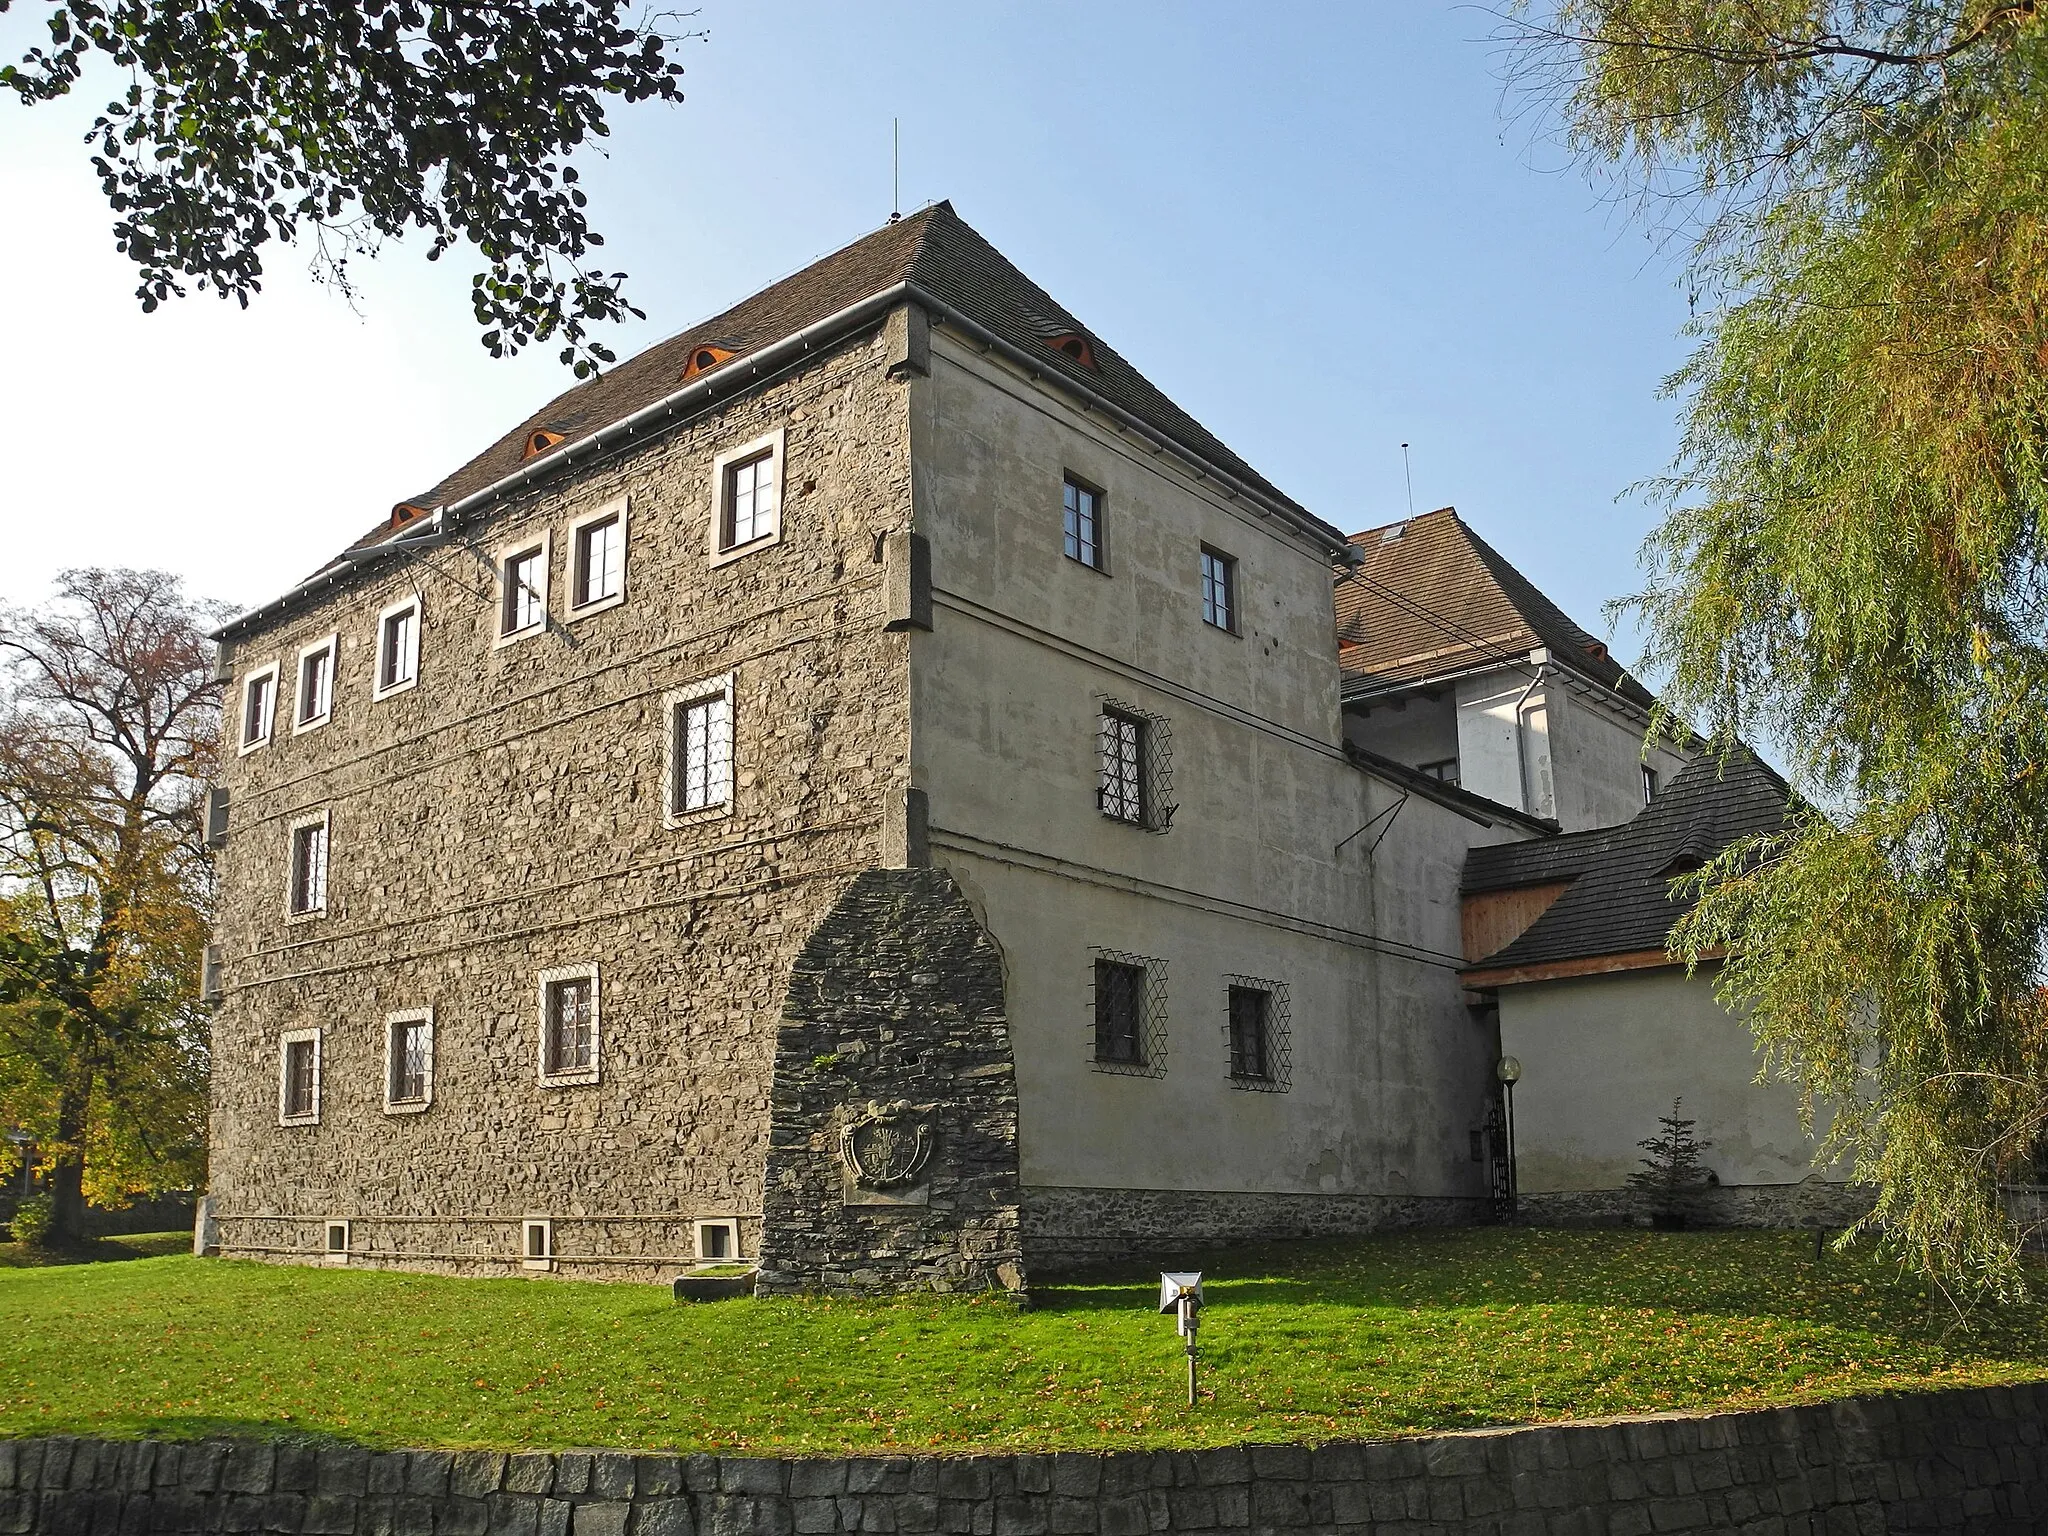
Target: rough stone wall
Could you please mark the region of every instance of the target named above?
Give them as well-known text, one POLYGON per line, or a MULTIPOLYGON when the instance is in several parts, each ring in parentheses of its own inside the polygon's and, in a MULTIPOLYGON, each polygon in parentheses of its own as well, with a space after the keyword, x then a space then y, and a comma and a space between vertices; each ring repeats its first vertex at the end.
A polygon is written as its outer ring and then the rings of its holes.
POLYGON ((1650 1532, 1779 1536, 2036 1533, 2048 1529, 2047 1386, 2031 1386, 1836 1402, 1774 1411, 1564 1425, 1368 1443, 1095 1454, 1008 1454, 957 1458, 865 1457, 790 1460, 607 1453, 388 1452, 220 1441, 181 1445, 60 1440, 0 1442, 0 1531, 26 1536, 83 1536, 96 1532, 217 1532, 505 1536, 824 1536, 837 1532, 942 1533, 978 1536, 1147 1536, 1151 1534, 1346 1530, 1362 1536, 1641 1536, 1650 1532))
POLYGON ((1484 1201, 1445 1197, 1033 1187, 1023 1190, 1022 1226, 1024 1255, 1034 1274, 1051 1274, 1107 1263, 1176 1257, 1238 1243, 1356 1235, 1399 1228, 1469 1224, 1489 1219, 1490 1205, 1484 1201))
MULTIPOLYGON (((1868 1187, 1814 1177, 1798 1183, 1766 1185, 1718 1185, 1699 1192, 1688 1223, 1704 1227, 1787 1228, 1846 1228, 1862 1217, 1874 1201, 1874 1192, 1868 1187)), ((1529 1193, 1518 1196, 1518 1220, 1529 1225, 1627 1225, 1649 1221, 1649 1204, 1640 1192, 1625 1188, 1609 1190, 1529 1193)))
POLYGON ((871 869, 857 878, 805 943, 791 973, 774 1072, 759 1290, 1021 1289, 1024 1282, 1018 1243, 1017 1101, 1000 954, 949 874, 936 868, 871 869))
POLYGON ((215 1018, 211 1185, 224 1253, 294 1260, 318 1254, 327 1217, 352 1220, 352 1261, 479 1274, 517 1270, 523 1217, 553 1218, 559 1271, 600 1278, 662 1279, 693 1260, 696 1217, 736 1217, 743 1254, 757 1248, 772 1066, 790 960, 854 874, 878 862, 883 803, 907 781, 907 637, 884 630, 881 543, 911 521, 905 385, 888 377, 891 344, 880 334, 856 340, 644 444, 527 492, 445 546, 375 570, 237 643, 236 675, 280 661, 279 721, 270 747, 229 760, 230 829, 220 868, 226 995, 215 1018), (664 694, 731 672, 737 763, 732 814, 671 828, 664 821, 664 694), (780 428, 786 435, 780 542, 714 567, 708 559, 713 456, 780 428), (590 961, 600 966, 601 1081, 568 1088, 538 1083, 538 972, 590 961), (624 602, 579 618, 568 613, 570 521, 622 496, 630 498, 624 602), (492 557, 543 531, 551 540, 548 631, 497 647, 492 557), (387 1114, 382 1096, 386 1013, 430 1005, 435 1011, 434 1102, 425 1113, 387 1114), (284 884, 290 822, 324 809, 332 819, 328 914, 287 923, 284 884), (424 604, 418 686, 373 702, 371 679, 379 610, 416 592, 424 604), (308 1025, 324 1030, 320 1124, 278 1126, 279 1033, 308 1025), (332 722, 295 735, 293 670, 301 645, 338 631, 340 660, 332 722))

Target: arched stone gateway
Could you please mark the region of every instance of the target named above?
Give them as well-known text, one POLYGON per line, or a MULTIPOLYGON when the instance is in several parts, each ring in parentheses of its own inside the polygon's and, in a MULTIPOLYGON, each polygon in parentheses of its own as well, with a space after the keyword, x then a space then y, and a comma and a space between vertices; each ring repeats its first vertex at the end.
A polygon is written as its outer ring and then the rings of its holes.
POLYGON ((873 869, 859 875, 810 936, 792 968, 774 1069, 758 1287, 764 1293, 817 1289, 852 1292, 1023 1289, 1018 1223, 1017 1099, 999 952, 948 873, 937 868, 873 869))

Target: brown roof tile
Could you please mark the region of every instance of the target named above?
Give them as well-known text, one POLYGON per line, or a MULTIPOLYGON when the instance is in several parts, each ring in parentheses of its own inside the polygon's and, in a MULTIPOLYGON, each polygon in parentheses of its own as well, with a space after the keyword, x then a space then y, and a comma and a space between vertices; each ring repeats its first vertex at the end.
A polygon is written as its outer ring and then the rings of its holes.
POLYGON ((1536 647, 1547 648, 1557 661, 1646 709, 1653 697, 1609 655, 1603 642, 1574 622, 1463 521, 1453 507, 1349 536, 1364 558, 1359 568, 1336 587, 1337 631, 1347 694, 1376 691, 1472 669, 1490 662, 1515 663, 1536 647))

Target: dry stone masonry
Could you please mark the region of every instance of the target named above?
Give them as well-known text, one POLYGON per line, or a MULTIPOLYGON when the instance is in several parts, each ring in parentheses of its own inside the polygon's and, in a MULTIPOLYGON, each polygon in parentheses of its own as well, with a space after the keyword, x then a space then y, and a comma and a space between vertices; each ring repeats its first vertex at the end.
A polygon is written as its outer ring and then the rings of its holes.
POLYGON ((0 1441, 0 1532, 10 1536, 79 1536, 251 1532, 354 1536, 818 1536, 857 1532, 909 1536, 1215 1536, 1296 1531, 1374 1536, 1632 1536, 1740 1533, 1744 1536, 2028 1536, 2048 1530, 2048 1386, 2041 1385, 1843 1401, 1797 1409, 1542 1427, 1359 1444, 1231 1447, 1192 1451, 779 1459, 618 1453, 374 1452, 351 1446, 224 1442, 0 1441))

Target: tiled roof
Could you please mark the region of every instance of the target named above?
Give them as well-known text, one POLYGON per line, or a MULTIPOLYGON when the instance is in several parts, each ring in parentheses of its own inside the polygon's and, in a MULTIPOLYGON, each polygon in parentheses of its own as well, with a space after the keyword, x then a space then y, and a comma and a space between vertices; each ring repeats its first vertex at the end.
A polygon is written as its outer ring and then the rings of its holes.
MULTIPOLYGON (((1322 530, 1333 543, 1342 535, 1305 511, 1189 416, 941 202, 881 228, 721 313, 638 354, 555 398, 466 464, 404 503, 424 510, 455 502, 519 470, 535 432, 555 433, 571 443, 669 395, 681 385, 689 358, 699 349, 712 345, 733 354, 719 368, 742 364, 752 353, 903 282, 912 283, 937 302, 1043 361, 1047 375, 1066 375, 1322 530), (1062 336, 1082 337, 1093 360, 1092 369, 1050 344, 1062 336)), ((387 538, 393 525, 387 520, 364 536, 358 546, 387 538)))
POLYGON ((1674 924, 1690 909, 1691 901, 1670 896, 1673 876, 1708 859, 1743 837, 1782 828, 1791 799, 1787 784, 1748 750, 1739 750, 1725 758, 1709 755, 1694 761, 1631 821, 1621 826, 1526 842, 1474 848, 1466 855, 1461 891, 1471 894, 1570 881, 1569 888, 1520 936, 1475 967, 1489 970, 1662 949, 1674 924))
POLYGON ((1453 507, 1350 536, 1350 542, 1362 552, 1363 563, 1336 587, 1337 631, 1347 694, 1375 691, 1497 663, 1515 662, 1537 647, 1547 648, 1556 660, 1646 710, 1654 701, 1649 692, 1608 656, 1604 643, 1575 623, 1461 520, 1453 507))

